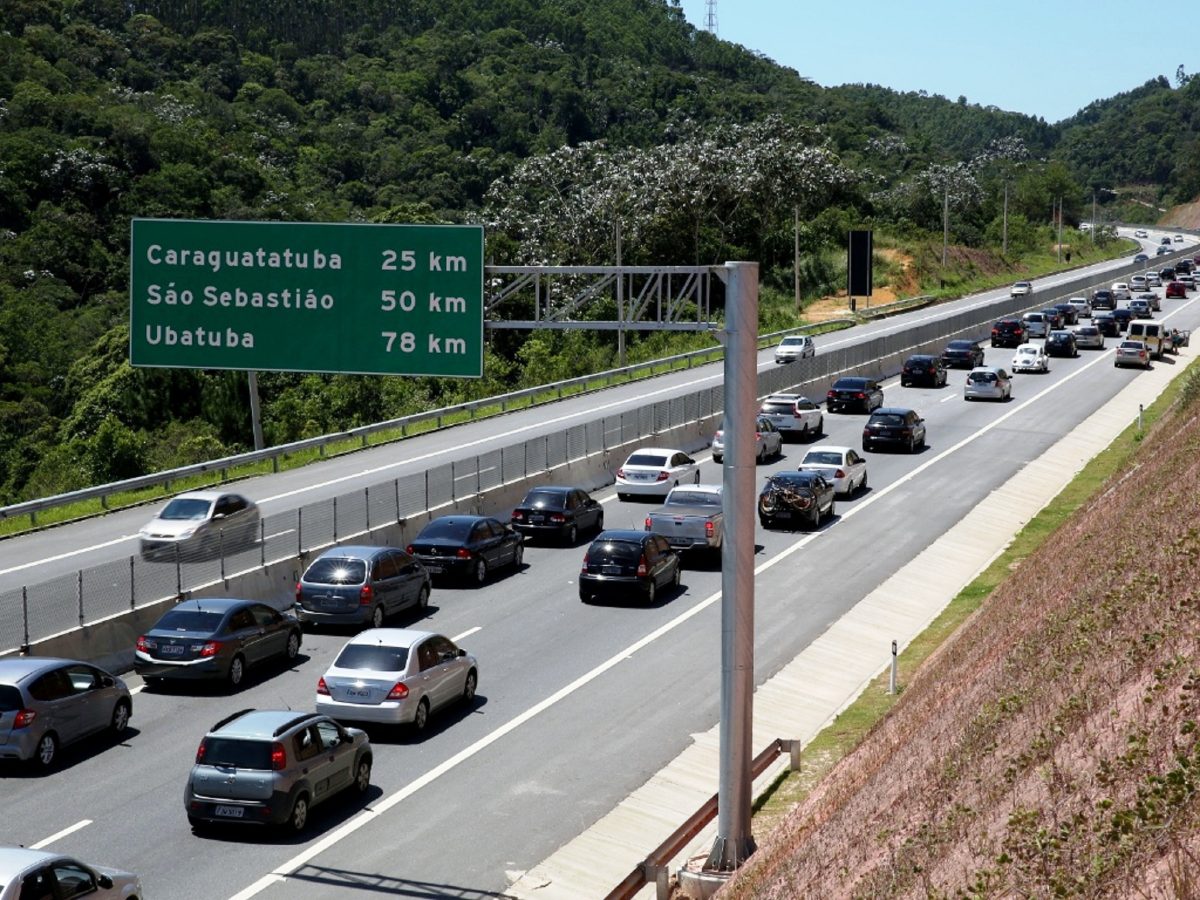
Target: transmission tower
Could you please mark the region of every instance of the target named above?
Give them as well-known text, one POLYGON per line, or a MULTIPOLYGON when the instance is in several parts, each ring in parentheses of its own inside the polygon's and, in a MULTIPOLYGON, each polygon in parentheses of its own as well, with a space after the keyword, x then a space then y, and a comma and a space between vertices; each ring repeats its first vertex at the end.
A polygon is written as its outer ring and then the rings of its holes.
POLYGON ((706 0, 706 8, 705 27, 708 32, 716 36, 718 28, 717 11, 717 0, 706 0))

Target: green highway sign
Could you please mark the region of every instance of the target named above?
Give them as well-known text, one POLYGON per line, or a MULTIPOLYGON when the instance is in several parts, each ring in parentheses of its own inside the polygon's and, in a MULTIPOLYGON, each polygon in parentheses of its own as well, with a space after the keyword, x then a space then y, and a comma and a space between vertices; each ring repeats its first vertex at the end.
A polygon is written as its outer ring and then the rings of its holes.
POLYGON ((483 361, 483 232, 481 227, 178 220, 134 218, 131 225, 130 361, 133 366, 481 377, 483 361))

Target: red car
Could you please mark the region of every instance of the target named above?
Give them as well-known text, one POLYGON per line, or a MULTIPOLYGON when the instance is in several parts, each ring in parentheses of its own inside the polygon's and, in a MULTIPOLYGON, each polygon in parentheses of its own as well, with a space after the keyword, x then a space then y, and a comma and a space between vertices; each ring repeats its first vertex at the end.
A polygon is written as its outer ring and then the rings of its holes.
POLYGON ((1187 286, 1182 282, 1176 281, 1172 281, 1167 283, 1165 290, 1165 297, 1169 299, 1173 298, 1186 299, 1187 295, 1187 286))

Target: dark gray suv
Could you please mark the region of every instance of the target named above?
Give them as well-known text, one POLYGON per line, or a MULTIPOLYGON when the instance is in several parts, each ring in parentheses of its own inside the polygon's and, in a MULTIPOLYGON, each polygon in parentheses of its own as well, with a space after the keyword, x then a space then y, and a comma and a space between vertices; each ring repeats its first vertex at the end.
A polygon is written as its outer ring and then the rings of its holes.
POLYGON ((408 608, 423 610, 428 606, 431 589, 430 575, 420 561, 402 549, 384 546, 348 545, 326 549, 309 565, 296 586, 295 614, 303 625, 368 625, 379 629, 388 616, 408 608))
POLYGON ((369 790, 373 754, 366 733, 358 729, 344 727, 327 716, 284 710, 244 710, 219 721, 201 741, 185 790, 184 804, 189 822, 195 829, 209 823, 251 823, 283 826, 297 834, 307 827, 310 809, 346 790, 360 796, 369 790))

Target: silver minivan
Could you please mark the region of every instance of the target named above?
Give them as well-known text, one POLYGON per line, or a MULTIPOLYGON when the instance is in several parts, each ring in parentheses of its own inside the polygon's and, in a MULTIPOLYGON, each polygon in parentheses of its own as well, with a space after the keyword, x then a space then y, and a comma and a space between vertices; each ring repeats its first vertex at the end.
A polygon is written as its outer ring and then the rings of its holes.
POLYGON ((0 659, 0 759, 31 760, 40 768, 48 769, 56 759, 60 747, 106 730, 119 735, 126 730, 131 714, 132 705, 129 690, 121 679, 89 663, 59 658, 13 657, 0 659))
POLYGON ((1045 314, 1038 312, 1024 314, 1022 320, 1025 325, 1027 338, 1046 338, 1051 330, 1051 323, 1045 314))
POLYGON ((424 565, 415 557, 402 549, 387 546, 343 545, 324 550, 308 567, 297 584, 294 612, 303 625, 365 625, 380 628, 388 616, 408 608, 423 610, 428 606, 431 589, 431 578, 424 565))

